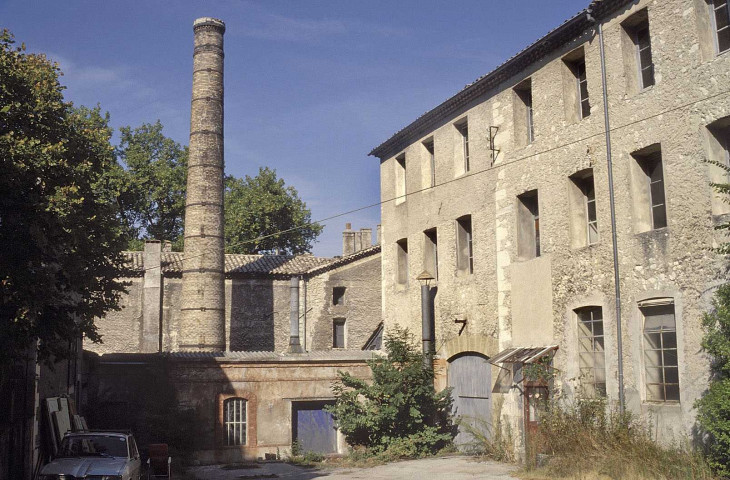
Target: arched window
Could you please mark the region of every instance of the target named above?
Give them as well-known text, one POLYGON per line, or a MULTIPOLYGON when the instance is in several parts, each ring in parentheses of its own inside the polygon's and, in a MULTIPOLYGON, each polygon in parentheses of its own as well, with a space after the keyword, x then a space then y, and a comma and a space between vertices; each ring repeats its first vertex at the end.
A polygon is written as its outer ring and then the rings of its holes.
POLYGON ((223 406, 223 412, 224 428, 226 441, 226 445, 232 446, 239 445, 246 445, 247 401, 242 398, 229 398, 224 401, 223 406))

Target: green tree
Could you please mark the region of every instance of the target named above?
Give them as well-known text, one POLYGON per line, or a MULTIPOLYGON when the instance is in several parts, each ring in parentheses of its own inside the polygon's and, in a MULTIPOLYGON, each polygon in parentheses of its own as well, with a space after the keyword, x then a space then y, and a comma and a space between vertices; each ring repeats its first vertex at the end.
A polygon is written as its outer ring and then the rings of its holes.
POLYGON ((694 404, 698 411, 697 419, 706 436, 708 460, 715 471, 725 477, 730 477, 730 284, 724 284, 717 290, 713 299, 713 309, 703 315, 703 326, 705 333, 702 343, 703 348, 711 358, 711 366, 712 376, 708 391, 694 404))
POLYGON ((298 254, 310 251, 313 243, 322 230, 322 225, 311 223, 311 213, 292 186, 286 186, 283 179, 277 178, 275 170, 265 167, 260 169, 256 177, 247 176, 243 179, 228 176, 226 180, 225 203, 225 231, 226 251, 230 253, 268 253, 277 251, 290 254, 298 254))
POLYGON ((120 144, 116 150, 118 159, 123 168, 109 173, 117 177, 120 187, 120 194, 117 199, 120 215, 124 223, 129 242, 129 249, 140 249, 144 238, 172 241, 177 249, 182 249, 183 221, 184 219, 188 149, 163 134, 163 127, 159 120, 153 124, 144 124, 134 129, 128 126, 120 129, 120 144))
POLYGON ((450 414, 452 402, 449 389, 436 393, 433 384, 433 370, 424 366, 422 354, 409 331, 397 326, 385 338, 386 356, 367 361, 372 373, 372 382, 359 379, 345 372, 338 372, 339 378, 333 386, 336 403, 327 409, 333 413, 339 428, 345 435, 349 445, 365 447, 375 454, 394 449, 399 456, 419 456, 434 453, 451 442, 454 434, 450 414))
POLYGON ((0 366, 18 356, 38 339, 40 359, 62 358, 67 354, 70 342, 84 335, 92 340, 99 340, 93 319, 116 307, 124 287, 120 282, 124 241, 114 206, 117 190, 113 179, 104 174, 115 165, 107 116, 102 116, 99 109, 76 109, 64 101, 58 66, 49 62, 43 55, 27 54, 24 47, 16 48, 12 35, 4 29, 0 35, 0 245, 0 366))

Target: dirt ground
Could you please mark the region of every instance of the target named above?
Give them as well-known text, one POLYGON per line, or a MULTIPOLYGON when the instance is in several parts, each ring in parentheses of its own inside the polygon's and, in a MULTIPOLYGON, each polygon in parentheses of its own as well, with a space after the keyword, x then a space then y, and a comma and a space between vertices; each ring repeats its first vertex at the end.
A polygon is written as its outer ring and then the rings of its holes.
POLYGON ((257 480, 264 479, 311 480, 320 478, 330 480, 360 479, 375 480, 420 480, 437 479, 464 480, 469 479, 492 480, 515 479, 510 473, 515 471, 517 467, 489 461, 479 461, 470 457, 453 456, 398 462, 367 468, 305 468, 284 463, 258 463, 243 465, 235 469, 224 469, 221 465, 193 467, 188 470, 189 479, 206 480, 257 480))

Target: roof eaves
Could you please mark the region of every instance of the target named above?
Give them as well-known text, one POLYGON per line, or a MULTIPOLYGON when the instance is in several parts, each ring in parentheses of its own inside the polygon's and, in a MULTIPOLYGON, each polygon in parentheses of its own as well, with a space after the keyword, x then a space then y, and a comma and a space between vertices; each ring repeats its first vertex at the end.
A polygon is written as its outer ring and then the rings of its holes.
POLYGON ((416 139, 421 137, 435 128, 436 124, 444 118, 454 114, 474 100, 566 43, 576 38, 594 23, 587 18, 589 13, 595 18, 605 17, 622 5, 633 0, 594 0, 589 6, 512 57, 489 73, 481 77, 439 105, 422 115, 370 152, 368 156, 374 156, 382 160, 395 154, 402 150, 416 139))
POLYGON ((353 262, 381 252, 381 244, 377 244, 349 255, 335 259, 331 262, 327 264, 314 267, 305 272, 306 276, 313 276, 353 262))

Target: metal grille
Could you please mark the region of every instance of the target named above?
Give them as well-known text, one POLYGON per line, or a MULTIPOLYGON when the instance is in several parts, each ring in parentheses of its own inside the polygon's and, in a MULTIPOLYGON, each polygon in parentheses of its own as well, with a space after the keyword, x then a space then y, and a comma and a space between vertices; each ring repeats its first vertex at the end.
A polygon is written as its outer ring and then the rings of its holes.
POLYGON ((247 408, 247 400, 240 398, 231 398, 224 401, 224 426, 226 434, 226 444, 230 446, 239 445, 246 445, 246 430, 247 408))
POLYGON ((606 396, 605 365, 605 350, 602 311, 601 307, 587 307, 577 310, 578 318, 579 364, 582 385, 587 395, 592 396, 599 395, 606 396))

